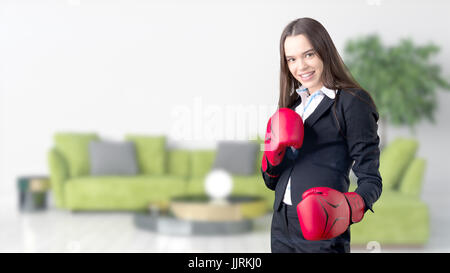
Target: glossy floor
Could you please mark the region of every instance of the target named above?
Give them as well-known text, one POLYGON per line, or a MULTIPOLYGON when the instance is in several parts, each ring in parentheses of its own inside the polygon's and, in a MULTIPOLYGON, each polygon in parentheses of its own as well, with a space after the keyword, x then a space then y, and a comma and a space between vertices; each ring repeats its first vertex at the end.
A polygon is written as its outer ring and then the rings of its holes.
MULTIPOLYGON (((133 214, 125 212, 84 212, 72 213, 51 207, 45 211, 32 213, 21 213, 13 209, 5 210, 3 206, 0 221, 0 252, 242 252, 270 252, 270 227, 271 215, 262 218, 255 223, 255 231, 238 235, 214 236, 177 236, 160 234, 150 231, 137 228, 133 221, 133 214)), ((352 246, 352 252, 450 252, 450 239, 446 230, 450 223, 447 218, 436 218, 432 208, 432 235, 428 244, 424 246, 413 248, 390 247, 381 245, 375 243, 367 246, 352 246)))

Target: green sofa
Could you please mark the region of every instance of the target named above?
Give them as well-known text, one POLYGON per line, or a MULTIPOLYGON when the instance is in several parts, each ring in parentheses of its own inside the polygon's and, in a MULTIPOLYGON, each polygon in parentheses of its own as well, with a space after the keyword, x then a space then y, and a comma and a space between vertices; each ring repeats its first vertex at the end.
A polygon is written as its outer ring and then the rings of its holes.
MULTIPOLYGON (((166 138, 162 136, 126 136, 127 140, 134 141, 140 173, 136 176, 90 176, 88 146, 90 141, 100 139, 96 134, 66 133, 57 133, 54 137, 55 144, 48 153, 49 170, 55 203, 57 207, 74 211, 81 210, 144 210, 148 208, 149 203, 163 204, 168 202, 172 197, 189 194, 204 194, 204 178, 211 169, 215 156, 215 151, 209 150, 166 149, 166 138)), ((261 196, 267 199, 267 208, 271 209, 274 197, 273 193, 266 188, 259 172, 260 157, 255 163, 255 171, 253 176, 233 176, 234 185, 232 193, 261 196)))
MULTIPOLYGON (((88 142, 99 139, 96 134, 58 133, 54 135, 55 146, 50 149, 48 156, 51 183, 56 207, 73 210, 146 210, 149 203, 164 203, 176 196, 190 194, 204 194, 204 178, 211 169, 216 155, 216 150, 203 150, 167 149, 165 136, 125 136, 135 143, 140 174, 136 176, 89 176, 88 142)), ((376 241, 383 245, 419 245, 427 242, 429 235, 429 214, 427 205, 420 199, 421 185, 425 168, 425 160, 415 157, 418 145, 416 141, 408 139, 397 139, 382 151, 380 162, 380 172, 383 178, 383 193, 373 208, 375 213, 367 212, 363 221, 352 226, 352 244, 365 245, 371 241, 376 241)), ((266 187, 260 173, 260 165, 262 152, 255 161, 255 173, 249 176, 233 176, 233 194, 244 194, 260 196, 267 200, 267 209, 271 212, 275 193, 266 187)), ((350 191, 355 189, 355 181, 353 177, 350 191)))

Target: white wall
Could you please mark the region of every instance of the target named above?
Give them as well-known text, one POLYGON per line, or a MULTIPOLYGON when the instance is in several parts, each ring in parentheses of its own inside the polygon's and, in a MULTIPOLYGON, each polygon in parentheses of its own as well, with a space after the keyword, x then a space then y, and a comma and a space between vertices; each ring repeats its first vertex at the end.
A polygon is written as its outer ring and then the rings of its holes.
MULTIPOLYGON (((0 5, 0 21, 1 161, 0 199, 11 204, 15 201, 15 180, 18 175, 47 174, 47 151, 51 147, 53 134, 58 131, 95 131, 105 138, 120 139, 127 133, 165 134, 169 136, 170 144, 193 148, 214 146, 217 139, 244 139, 263 134, 266 121, 276 104, 278 96, 279 53, 278 46, 280 35, 285 25, 299 17, 311 17, 317 19, 326 27, 341 53, 346 40, 362 34, 380 33, 386 43, 396 43, 399 38, 410 37, 417 43, 436 42, 442 49, 437 62, 443 67, 444 75, 450 75, 450 42, 448 13, 450 1, 385 1, 381 0, 313 1, 158 1, 96 0, 42 1, 2 1, 0 5)), ((446 118, 450 116, 450 93, 440 94, 436 125, 424 123, 419 126, 416 134, 421 144, 419 154, 429 160, 425 188, 430 191, 449 192, 448 179, 450 172, 447 157, 450 151, 446 144, 450 138, 450 125, 446 118)), ((411 135, 408 130, 389 128, 389 140, 398 135, 411 135)))

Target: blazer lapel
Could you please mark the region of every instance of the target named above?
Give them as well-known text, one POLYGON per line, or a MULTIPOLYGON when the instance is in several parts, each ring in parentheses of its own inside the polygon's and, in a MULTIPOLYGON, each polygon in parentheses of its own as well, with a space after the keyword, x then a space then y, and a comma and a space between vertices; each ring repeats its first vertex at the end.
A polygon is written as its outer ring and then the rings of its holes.
POLYGON ((312 127, 319 118, 332 106, 334 100, 329 98, 328 96, 324 96, 324 97, 312 114, 306 119, 305 124, 306 125, 310 127, 312 127))

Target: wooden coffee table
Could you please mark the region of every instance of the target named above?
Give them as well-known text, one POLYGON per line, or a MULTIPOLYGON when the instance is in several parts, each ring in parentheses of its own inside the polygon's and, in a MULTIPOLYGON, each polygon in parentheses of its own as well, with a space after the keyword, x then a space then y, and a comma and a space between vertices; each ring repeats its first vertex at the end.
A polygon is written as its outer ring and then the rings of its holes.
POLYGON ((166 213, 158 213, 153 205, 151 212, 141 213, 136 214, 134 220, 136 226, 140 228, 162 233, 175 235, 206 235, 233 234, 247 232, 253 230, 253 220, 267 213, 267 205, 265 200, 259 197, 245 196, 231 196, 224 202, 218 202, 212 200, 206 196, 198 195, 192 195, 188 196, 181 196, 174 198, 170 201, 169 208, 166 213))
POLYGON ((170 203, 169 210, 179 219, 199 221, 237 221, 255 218, 261 216, 267 212, 267 208, 266 201, 260 197, 256 197, 239 195, 230 196, 224 200, 212 200, 208 197, 203 195, 191 195, 173 198, 170 203))

